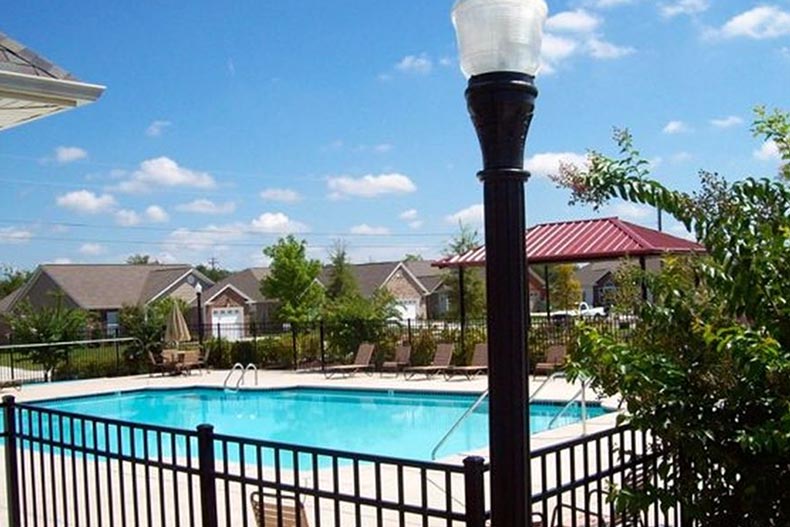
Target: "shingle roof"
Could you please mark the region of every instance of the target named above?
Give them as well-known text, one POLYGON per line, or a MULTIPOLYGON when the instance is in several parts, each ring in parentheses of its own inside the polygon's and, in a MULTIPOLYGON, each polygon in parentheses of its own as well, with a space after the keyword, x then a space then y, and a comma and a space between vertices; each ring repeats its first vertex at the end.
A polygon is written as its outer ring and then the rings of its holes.
POLYGON ((268 268, 257 267, 259 268, 249 268, 231 275, 220 281, 203 293, 203 298, 208 302, 215 296, 229 285, 238 290, 258 304, 269 300, 260 292, 260 281, 270 273, 268 268))
POLYGON ((180 264, 167 265, 89 264, 82 265, 78 264, 48 264, 40 266, 39 271, 46 274, 59 285, 62 290, 83 309, 91 310, 114 309, 124 305, 134 305, 148 302, 192 268, 190 265, 180 264))
POLYGON ((77 79, 69 73, 18 42, 12 39, 0 31, 0 70, 23 74, 62 80, 78 81, 77 79))
MULTIPOLYGON (((391 262, 381 262, 358 264, 354 264, 350 266, 360 293, 364 297, 371 297, 375 292, 393 272, 400 262, 393 261, 391 262)), ((318 279, 325 287, 329 284, 331 277, 331 266, 325 266, 319 275, 318 279)))
MULTIPOLYGON (((659 255, 669 253, 705 253, 704 247, 697 243, 615 218, 608 218, 561 222, 542 224, 531 227, 526 233, 526 249, 529 263, 561 263, 584 262, 599 260, 613 260, 631 256, 659 255)), ((480 266, 485 265, 485 246, 481 246, 462 255, 439 260, 433 264, 439 267, 480 266)))
POLYGON ((19 287, 6 296, 0 300, 0 313, 7 312, 16 301, 25 288, 25 285, 19 287))

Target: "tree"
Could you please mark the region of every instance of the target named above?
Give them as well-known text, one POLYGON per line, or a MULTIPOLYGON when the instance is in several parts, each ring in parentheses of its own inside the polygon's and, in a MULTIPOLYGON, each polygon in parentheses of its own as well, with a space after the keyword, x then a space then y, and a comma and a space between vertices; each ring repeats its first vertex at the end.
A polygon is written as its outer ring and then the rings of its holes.
POLYGON ((333 246, 330 256, 329 283, 326 288, 326 295, 328 299, 333 301, 341 298, 350 296, 358 293, 358 287, 354 276, 351 270, 351 263, 348 261, 346 247, 343 242, 337 241, 333 246))
POLYGON ((413 262, 422 261, 424 260, 421 254, 419 254, 407 253, 404 257, 403 261, 406 262, 413 262))
POLYGON ((582 297, 582 289, 581 284, 575 275, 575 267, 571 264, 562 264, 550 268, 550 289, 551 301, 556 308, 561 310, 576 309, 582 297))
MULTIPOLYGON (((464 273, 464 306, 467 319, 484 318, 486 307, 485 288, 481 270, 474 268, 465 268, 464 273)), ((481 245, 478 232, 469 225, 459 223, 459 232, 451 239, 443 252, 444 256, 450 256, 461 255, 481 245)), ((444 282, 448 291, 449 303, 449 308, 446 315, 449 320, 460 320, 460 291, 459 270, 446 273, 444 282)))
POLYGON ((145 254, 135 254, 128 257, 127 256, 126 263, 130 265, 156 265, 161 263, 158 260, 154 259, 149 255, 145 254))
MULTIPOLYGON (((573 191, 571 201, 589 203, 597 207, 616 197, 661 208, 691 229, 707 250, 706 258, 668 259, 660 273, 645 277, 653 299, 639 306, 637 330, 629 342, 618 342, 605 332, 582 326, 573 358, 572 374, 590 376, 595 387, 606 394, 621 393, 628 411, 624 419, 638 429, 649 430, 659 439, 664 451, 657 472, 669 482, 665 489, 620 489, 615 498, 623 507, 639 509, 657 497, 665 507, 679 504, 688 516, 702 525, 777 526, 790 524, 790 213, 790 186, 785 178, 741 179, 730 184, 715 174, 701 172, 701 190, 694 195, 672 190, 649 178, 648 161, 634 148, 630 133, 618 130, 614 133, 621 154, 615 159, 594 151, 589 154, 588 167, 563 166, 556 180, 573 191)), ((784 160, 790 158, 790 116, 777 110, 770 116, 760 107, 753 130, 765 140, 774 139, 784 160)))
POLYGON ((177 303, 182 313, 186 314, 188 307, 184 300, 167 297, 148 305, 123 306, 119 313, 119 325, 125 337, 131 337, 135 339, 127 348, 126 360, 130 363, 146 362, 148 353, 157 354, 161 353, 167 319, 174 303, 177 303))
POLYGON ((18 269, 8 266, 3 266, 2 271, 0 271, 0 299, 5 297, 23 285, 28 281, 32 274, 30 271, 18 269))
POLYGON ((200 264, 195 267, 195 269, 214 282, 218 282, 231 275, 233 273, 226 269, 219 267, 210 267, 203 264, 200 264))
MULTIPOLYGON (((21 303, 7 318, 16 344, 35 344, 40 343, 53 344, 84 339, 90 318, 86 311, 67 307, 62 294, 55 294, 53 306, 34 307, 28 302, 21 303)), ((45 371, 45 378, 48 379, 54 369, 60 364, 68 359, 68 346, 44 346, 40 348, 31 348, 26 352, 31 361, 42 366, 45 371)))
POLYGON ((279 304, 276 315, 280 322, 301 323, 313 320, 319 316, 324 299, 324 291, 321 285, 316 282, 321 269, 321 264, 318 260, 306 258, 306 242, 297 240, 292 234, 286 237, 279 239, 277 243, 264 249, 263 254, 271 259, 270 272, 261 282, 261 292, 265 297, 278 300, 279 304))

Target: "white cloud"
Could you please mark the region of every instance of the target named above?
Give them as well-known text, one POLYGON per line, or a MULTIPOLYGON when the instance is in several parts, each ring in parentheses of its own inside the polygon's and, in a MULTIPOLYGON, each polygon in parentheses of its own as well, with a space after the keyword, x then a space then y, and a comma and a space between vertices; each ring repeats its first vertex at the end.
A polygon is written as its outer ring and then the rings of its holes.
POLYGON ((263 190, 260 194, 261 198, 268 201, 274 201, 286 203, 294 203, 301 200, 301 195, 297 192, 291 189, 277 188, 270 188, 263 190))
POLYGON ((633 3, 634 0, 596 0, 591 2, 590 1, 590 5, 596 8, 600 9, 604 9, 616 7, 633 3))
POLYGON ((681 15, 695 15, 707 11, 710 7, 710 0, 675 0, 675 1, 663 3, 659 5, 659 9, 662 16, 666 18, 670 18, 681 15))
POLYGON ((85 255, 91 255, 93 256, 101 254, 105 251, 105 247, 100 244, 96 243, 85 243, 80 247, 79 252, 85 255))
POLYGON ((170 127, 173 124, 169 121, 165 120, 155 120, 146 128, 146 135, 150 137, 158 137, 162 135, 166 128, 170 127))
POLYGON ((393 145, 387 143, 383 143, 382 144, 374 145, 372 150, 376 153, 380 153, 381 154, 390 152, 393 148, 393 145))
POLYGON ((55 161, 60 164, 65 164, 80 160, 87 158, 88 155, 87 151, 81 148, 73 146, 59 146, 55 148, 54 155, 55 161))
POLYGON ((742 37, 760 40, 780 37, 790 35, 790 12, 776 6, 762 5, 744 12, 730 19, 719 29, 708 30, 707 36, 727 38, 733 38, 742 37))
POLYGON ((19 244, 26 243, 33 237, 33 233, 29 230, 15 227, 2 227, 0 230, 0 244, 19 244))
POLYGON ((781 158, 778 147, 774 141, 765 141, 759 149, 754 151, 753 154, 755 158, 761 161, 769 161, 780 160, 781 158))
POLYGON ((561 12, 548 18, 545 27, 547 31, 552 32, 589 33, 596 30, 601 24, 601 19, 582 9, 577 10, 561 12))
POLYGON ((426 74, 430 73, 433 67, 433 62, 427 54, 423 53, 419 55, 410 55, 406 56, 395 65, 395 69, 405 73, 426 74))
POLYGON ((67 193, 56 198, 57 205, 74 211, 79 213, 94 214, 111 211, 117 204, 115 198, 109 194, 103 194, 100 196, 91 191, 85 190, 80 190, 67 193))
POLYGON ((671 135, 686 133, 690 132, 691 130, 687 124, 682 121, 678 120, 673 120, 668 122, 662 130, 664 134, 671 135))
POLYGON ((560 167, 560 163, 565 163, 580 166, 586 166, 587 162, 587 155, 570 152, 547 152, 534 155, 525 160, 525 169, 529 171, 533 176, 540 177, 547 177, 556 174, 560 167))
POLYGON ((639 205, 627 202, 618 202, 609 207, 608 212, 623 219, 639 222, 648 218, 656 217, 657 214, 654 208, 644 205, 639 205))
POLYGON ((160 206, 156 205, 151 205, 146 209, 145 214, 146 218, 150 221, 156 223, 163 223, 169 221, 169 216, 165 209, 160 206))
POLYGON ((177 254, 185 250, 194 252, 209 251, 216 253, 227 251, 229 248, 225 243, 242 238, 246 227, 240 223, 221 226, 212 225, 199 229, 180 228, 173 231, 168 235, 166 248, 169 252, 177 254))
POLYGON ((601 60, 612 60, 624 57, 632 54, 636 52, 636 48, 625 46, 619 46, 614 44, 594 37, 587 41, 587 46, 591 57, 601 60))
POLYGON ((402 194, 414 192, 418 189, 409 177, 398 173, 389 173, 391 174, 368 175, 358 178, 348 176, 330 177, 327 182, 330 199, 338 199, 346 197, 355 197, 372 198, 389 194, 402 194))
POLYGON ((207 199, 197 199, 189 203, 181 204, 176 206, 176 211, 183 212, 213 215, 230 214, 234 212, 236 208, 235 202, 216 203, 207 199))
POLYGON ((286 234, 288 233, 305 232, 309 228, 304 224, 293 220, 283 213, 271 213, 267 212, 262 214, 251 222, 250 226, 253 231, 261 233, 286 234))
POLYGON ((790 59, 790 47, 782 47, 779 51, 781 55, 785 58, 790 59))
POLYGON ((415 220, 408 223, 408 226, 413 229, 418 229, 423 226, 423 221, 421 220, 415 220))
POLYGON ((727 117, 712 119, 710 122, 713 127, 725 129, 735 127, 740 125, 743 123, 743 119, 737 116, 732 115, 727 117))
POLYGON ((73 263, 71 259, 66 257, 59 257, 54 259, 51 263, 58 265, 66 265, 71 264, 73 263))
POLYGON ((635 48, 627 46, 621 46, 607 41, 600 31, 604 19, 583 9, 561 12, 549 18, 546 24, 547 32, 544 36, 541 52, 541 71, 545 74, 553 74, 563 62, 575 56, 588 57, 597 60, 611 60, 621 58, 636 52, 635 48))
POLYGON ((418 211, 415 209, 410 209, 403 211, 399 216, 400 219, 406 221, 412 221, 417 219, 418 217, 418 211))
POLYGON ((351 234, 364 235, 386 235, 390 233, 390 231, 388 228, 384 227, 371 226, 367 224, 362 224, 351 227, 350 232, 351 234))
POLYGON ((446 222, 452 224, 457 224, 461 223, 475 226, 484 224, 484 208, 482 204, 475 204, 444 217, 446 222))
POLYGON ((128 227, 137 225, 141 223, 142 221, 139 215, 134 211, 126 209, 122 209, 115 213, 115 219, 116 223, 122 226, 128 227))
POLYGON ((159 187, 191 187, 203 189, 213 189, 216 185, 214 178, 206 172, 197 172, 181 166, 173 160, 164 156, 143 161, 138 170, 134 171, 129 179, 120 183, 116 189, 125 192, 146 192, 159 187))
POLYGON ((681 151, 670 156, 670 162, 675 164, 679 164, 684 163, 693 159, 693 155, 689 152, 681 151))

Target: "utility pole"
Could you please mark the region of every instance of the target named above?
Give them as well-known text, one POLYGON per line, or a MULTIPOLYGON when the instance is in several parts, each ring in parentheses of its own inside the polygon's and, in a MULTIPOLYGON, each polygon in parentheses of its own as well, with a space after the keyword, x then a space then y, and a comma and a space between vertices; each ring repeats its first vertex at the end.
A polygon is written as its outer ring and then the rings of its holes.
POLYGON ((216 258, 212 256, 208 261, 210 268, 211 266, 212 271, 216 271, 216 268, 219 263, 219 262, 216 258))

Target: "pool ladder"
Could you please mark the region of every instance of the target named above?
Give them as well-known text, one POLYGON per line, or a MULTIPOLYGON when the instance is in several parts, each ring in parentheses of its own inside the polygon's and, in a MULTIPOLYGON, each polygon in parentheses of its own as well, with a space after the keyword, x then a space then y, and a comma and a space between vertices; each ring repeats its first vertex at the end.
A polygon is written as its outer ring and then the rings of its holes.
POLYGON ((244 385, 246 373, 250 370, 253 370, 255 386, 258 386, 258 369, 254 364, 250 363, 245 367, 242 363, 236 363, 228 373, 223 383, 223 388, 226 390, 238 392, 241 385, 244 385), (234 388, 232 389, 228 387, 229 382, 235 371, 240 371, 241 375, 239 376, 234 388))
MULTIPOLYGON (((557 420, 566 413, 567 410, 576 403, 579 398, 581 402, 581 413, 582 435, 586 435, 587 408, 586 407, 586 380, 582 379, 582 387, 552 419, 546 429, 551 429, 557 420)), ((435 446, 431 452, 431 459, 435 460, 438 451, 455 431, 483 402, 488 397, 489 391, 487 388, 477 399, 448 430, 435 446)), ((549 382, 557 378, 565 377, 565 372, 557 372, 547 377, 529 398, 530 404, 549 382)))

